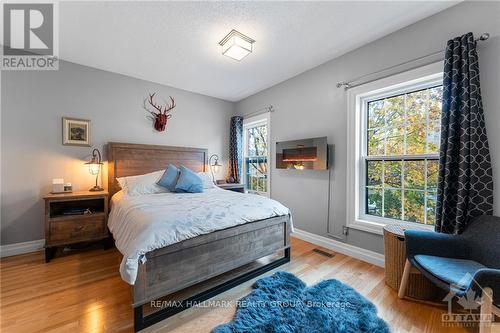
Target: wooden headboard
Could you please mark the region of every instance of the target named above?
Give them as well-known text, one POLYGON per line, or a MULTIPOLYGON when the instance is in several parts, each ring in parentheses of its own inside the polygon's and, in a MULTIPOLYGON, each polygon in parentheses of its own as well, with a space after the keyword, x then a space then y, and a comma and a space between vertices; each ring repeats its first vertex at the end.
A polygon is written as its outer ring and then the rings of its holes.
POLYGON ((138 175, 160 170, 165 169, 170 164, 178 165, 183 165, 197 172, 206 171, 207 167, 207 149, 197 148, 175 147, 158 145, 136 144, 109 142, 107 146, 108 174, 108 189, 110 197, 121 189, 116 179, 120 177, 138 175))

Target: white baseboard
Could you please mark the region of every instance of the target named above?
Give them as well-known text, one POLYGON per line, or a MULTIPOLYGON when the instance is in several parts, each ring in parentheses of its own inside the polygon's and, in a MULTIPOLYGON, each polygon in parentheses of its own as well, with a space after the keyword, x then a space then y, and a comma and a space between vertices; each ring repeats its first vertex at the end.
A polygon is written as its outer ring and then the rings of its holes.
POLYGON ((325 237, 314 234, 295 228, 292 236, 314 244, 355 258, 369 263, 377 266, 384 267, 384 263, 385 259, 383 254, 361 248, 338 241, 325 237))
POLYGON ((30 241, 26 242, 4 245, 0 246, 0 257, 6 257, 21 254, 39 251, 44 248, 45 240, 41 239, 39 240, 30 241))
MULTIPOLYGON (((379 253, 361 248, 341 242, 325 237, 314 234, 295 228, 292 236, 314 244, 355 258, 384 268, 384 255, 379 253)), ((6 257, 43 250, 45 242, 46 241, 43 239, 25 242, 5 245, 0 246, 0 257, 6 257)))

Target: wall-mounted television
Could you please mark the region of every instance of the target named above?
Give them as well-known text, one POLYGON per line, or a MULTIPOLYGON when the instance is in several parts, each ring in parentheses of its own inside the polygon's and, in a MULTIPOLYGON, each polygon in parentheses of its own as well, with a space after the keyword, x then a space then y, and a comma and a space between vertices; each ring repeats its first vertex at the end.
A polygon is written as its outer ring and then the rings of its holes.
POLYGON ((276 142, 276 169, 282 169, 309 170, 328 170, 328 152, 327 137, 320 137, 316 138, 312 138, 299 140, 276 142))

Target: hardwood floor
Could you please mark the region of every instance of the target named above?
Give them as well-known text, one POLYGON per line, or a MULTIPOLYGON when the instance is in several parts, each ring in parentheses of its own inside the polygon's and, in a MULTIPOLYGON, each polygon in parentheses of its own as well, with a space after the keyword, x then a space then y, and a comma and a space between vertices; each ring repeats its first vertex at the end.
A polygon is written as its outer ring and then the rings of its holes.
MULTIPOLYGON (((121 280, 118 271, 121 256, 116 249, 107 250, 98 249, 56 258, 46 265, 42 252, 5 258, 0 261, 1 291, 0 306, 1 332, 133 332, 133 314, 130 304, 130 293, 129 286, 121 280)), ((292 262, 277 269, 291 271, 310 285, 322 279, 334 278, 348 284, 373 301, 379 311, 379 315, 390 324, 392 332, 475 332, 474 328, 468 331, 462 328, 444 328, 441 324, 441 314, 446 312, 446 306, 442 307, 398 299, 397 292, 384 285, 384 269, 337 253, 332 259, 311 251, 318 246, 296 239, 292 239, 292 262)), ((142 332, 210 332, 212 328, 221 323, 231 320, 235 309, 231 306, 192 308, 153 326, 142 332)), ((250 292, 253 280, 217 296, 214 300, 235 301, 250 292)))

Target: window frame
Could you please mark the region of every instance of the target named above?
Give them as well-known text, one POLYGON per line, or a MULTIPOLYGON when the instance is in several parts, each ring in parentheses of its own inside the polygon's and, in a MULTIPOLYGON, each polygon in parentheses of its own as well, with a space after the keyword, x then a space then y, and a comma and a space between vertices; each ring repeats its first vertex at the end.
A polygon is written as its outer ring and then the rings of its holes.
POLYGON ((271 196, 270 190, 271 176, 271 152, 272 146, 270 141, 271 135, 271 122, 270 115, 267 111, 266 113, 243 119, 243 146, 242 181, 247 192, 246 181, 246 173, 247 173, 245 160, 248 155, 248 148, 247 144, 248 140, 248 129, 251 128, 263 125, 267 125, 267 177, 266 192, 256 191, 248 191, 248 193, 253 193, 269 197, 271 196))
MULTIPOLYGON (((366 198, 367 160, 379 160, 381 156, 367 156, 367 133, 368 125, 367 108, 368 102, 409 92, 441 85, 443 80, 442 61, 429 65, 425 66, 351 88, 348 92, 348 125, 347 150, 348 154, 347 173, 347 227, 378 234, 383 234, 383 227, 388 224, 396 224, 414 227, 418 226, 433 230, 435 226, 371 215, 365 213, 366 198)), ((384 157, 386 160, 395 158, 409 160, 430 158, 431 154, 407 155, 384 157)), ((432 158, 440 157, 435 153, 432 158)))

